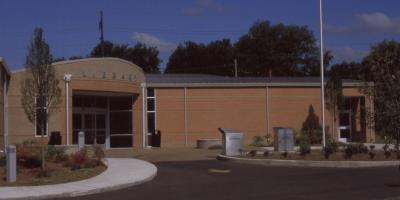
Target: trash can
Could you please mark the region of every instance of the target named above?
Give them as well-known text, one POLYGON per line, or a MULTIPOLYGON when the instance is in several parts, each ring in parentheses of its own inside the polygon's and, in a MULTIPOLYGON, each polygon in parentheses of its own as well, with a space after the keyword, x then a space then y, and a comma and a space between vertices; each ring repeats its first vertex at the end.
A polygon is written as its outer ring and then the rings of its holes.
POLYGON ((59 131, 53 131, 52 133, 51 131, 50 138, 48 144, 49 145, 61 145, 61 135, 59 131))
POLYGON ((285 127, 275 127, 273 128, 274 132, 274 149, 275 151, 284 152, 293 151, 294 149, 294 140, 293 129, 285 127))
POLYGON ((155 131, 152 135, 152 147, 160 147, 161 145, 161 131, 159 130, 155 130, 155 131))
POLYGON ((239 130, 224 128, 220 128, 218 129, 222 134, 222 153, 223 155, 232 156, 236 156, 241 155, 241 151, 243 148, 243 132, 239 130))

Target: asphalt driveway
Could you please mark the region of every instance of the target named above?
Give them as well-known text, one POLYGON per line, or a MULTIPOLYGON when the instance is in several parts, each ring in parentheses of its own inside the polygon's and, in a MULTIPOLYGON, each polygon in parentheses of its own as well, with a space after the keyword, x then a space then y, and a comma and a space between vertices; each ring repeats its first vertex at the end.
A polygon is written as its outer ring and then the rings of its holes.
POLYGON ((118 191, 82 197, 72 198, 73 199, 98 200, 123 199, 130 200, 134 199, 159 200, 163 199, 180 200, 201 200, 210 199, 227 200, 304 199, 384 199, 388 197, 400 196, 400 187, 396 187, 400 182, 400 172, 397 167, 353 169, 313 168, 287 167, 273 167, 232 163, 223 161, 211 160, 205 160, 201 161, 183 161, 163 162, 155 163, 158 168, 158 175, 154 180, 147 183, 118 191), (232 173, 208 173, 209 168, 222 169, 230 169, 232 173))

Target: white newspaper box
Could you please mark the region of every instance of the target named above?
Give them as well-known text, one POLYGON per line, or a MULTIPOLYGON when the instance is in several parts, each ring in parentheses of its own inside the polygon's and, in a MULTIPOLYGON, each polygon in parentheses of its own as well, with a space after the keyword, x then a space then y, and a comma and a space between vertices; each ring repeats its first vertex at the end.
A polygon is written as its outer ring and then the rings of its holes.
POLYGON ((222 153, 223 155, 232 156, 236 156, 241 155, 241 151, 243 148, 243 132, 239 130, 224 128, 219 128, 219 130, 222 134, 222 143, 223 149, 222 153))

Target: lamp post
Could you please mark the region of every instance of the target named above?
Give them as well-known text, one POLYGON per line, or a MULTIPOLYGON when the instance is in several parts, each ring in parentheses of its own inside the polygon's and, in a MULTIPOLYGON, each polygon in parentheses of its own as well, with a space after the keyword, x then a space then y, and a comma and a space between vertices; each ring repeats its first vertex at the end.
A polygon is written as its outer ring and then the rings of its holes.
POLYGON ((324 148, 326 144, 325 129, 325 109, 324 90, 325 85, 324 82, 324 63, 323 44, 323 21, 322 4, 322 0, 319 0, 319 5, 320 25, 320 66, 321 86, 321 108, 322 128, 323 144, 324 148))

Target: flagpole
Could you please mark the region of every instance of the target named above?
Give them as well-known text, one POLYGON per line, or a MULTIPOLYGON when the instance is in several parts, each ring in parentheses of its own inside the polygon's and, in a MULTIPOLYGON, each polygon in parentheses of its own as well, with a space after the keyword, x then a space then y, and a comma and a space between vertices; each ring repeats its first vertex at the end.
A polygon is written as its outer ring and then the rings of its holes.
POLYGON ((324 86, 325 88, 324 79, 324 62, 323 43, 323 21, 322 4, 322 0, 319 0, 319 5, 320 25, 320 66, 321 86, 321 110, 322 126, 323 146, 324 147, 326 146, 325 127, 325 113, 324 86))

